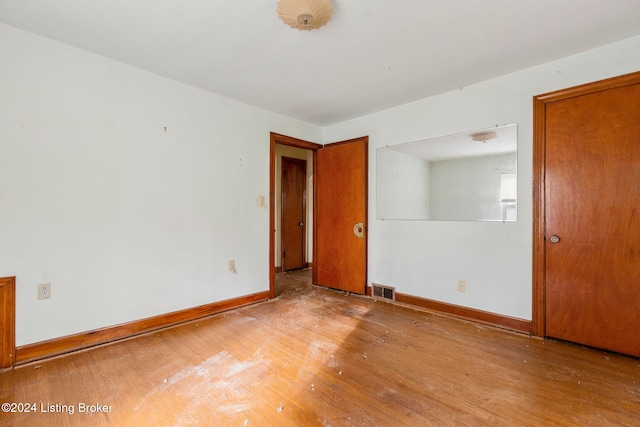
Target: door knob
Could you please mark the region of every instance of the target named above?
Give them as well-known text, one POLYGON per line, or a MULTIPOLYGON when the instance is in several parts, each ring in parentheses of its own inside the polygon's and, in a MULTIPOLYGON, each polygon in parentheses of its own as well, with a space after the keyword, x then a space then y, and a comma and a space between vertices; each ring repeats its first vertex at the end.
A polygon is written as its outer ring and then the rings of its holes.
POLYGON ((552 237, 551 235, 550 241, 553 243, 557 243, 561 240, 560 239, 557 235, 553 235, 552 237))
POLYGON ((303 221, 302 223, 301 221, 298 225, 301 227, 304 225, 303 221))
POLYGON ((357 238, 362 238, 364 235, 364 227, 363 223, 356 223, 354 226, 353 231, 355 236, 359 237, 357 238))

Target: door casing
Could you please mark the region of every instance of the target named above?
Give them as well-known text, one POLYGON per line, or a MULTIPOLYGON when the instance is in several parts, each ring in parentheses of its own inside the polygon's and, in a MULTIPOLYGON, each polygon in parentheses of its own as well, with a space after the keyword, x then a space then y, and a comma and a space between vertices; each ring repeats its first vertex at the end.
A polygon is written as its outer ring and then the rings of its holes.
POLYGON ((270 233, 269 242, 270 247, 269 252, 269 280, 270 298, 275 298, 275 245, 276 239, 275 218, 276 182, 275 184, 276 161, 276 146, 279 144, 312 151, 315 159, 315 151, 323 147, 323 145, 271 132, 270 137, 270 188, 269 229, 270 233))
POLYGON ((0 365, 0 369, 12 367, 15 360, 15 277, 5 277, 0 279, 0 365))

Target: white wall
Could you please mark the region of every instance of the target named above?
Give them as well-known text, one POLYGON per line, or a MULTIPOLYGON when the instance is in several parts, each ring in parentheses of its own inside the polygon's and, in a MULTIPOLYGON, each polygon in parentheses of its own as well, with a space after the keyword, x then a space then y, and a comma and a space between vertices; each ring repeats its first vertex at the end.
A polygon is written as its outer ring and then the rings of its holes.
POLYGON ((482 83, 325 128, 323 139, 325 143, 368 135, 370 143, 369 194, 369 281, 396 287, 399 292, 531 320, 532 284, 532 164, 533 116, 532 97, 543 93, 640 70, 640 36, 482 83), (509 123, 518 123, 518 221, 513 223, 441 221, 410 221, 376 220, 376 173, 375 154, 378 147, 442 136, 509 123), (467 280, 467 293, 457 293, 458 279, 467 280))
POLYGON ((501 220, 502 216, 501 191, 501 179, 502 173, 514 173, 516 169, 516 153, 503 154, 461 158, 430 162, 430 185, 428 192, 430 199, 430 219, 463 220, 501 220))
POLYGON ((640 37, 635 38, 476 85, 322 129, 205 92, 2 24, 0 28, 0 276, 17 276, 16 345, 21 345, 268 290, 269 206, 258 206, 258 197, 269 195, 269 131, 317 142, 329 142, 370 135, 369 280, 397 287, 397 291, 527 319, 531 319, 532 97, 540 93, 640 70, 640 37), (433 221, 375 221, 376 189, 375 148, 514 122, 519 123, 519 202, 518 223, 489 223, 433 221), (52 282, 52 299, 36 300, 36 284, 52 282), (458 279, 467 280, 467 293, 456 293, 458 279), (229 259, 236 259, 237 275, 227 271, 229 259))
POLYGON ((392 150, 377 150, 376 159, 378 166, 377 175, 380 179, 380 185, 377 189, 381 197, 376 199, 375 217, 381 219, 413 219, 428 218, 430 209, 429 199, 430 193, 430 167, 429 162, 423 159, 392 150))
POLYGON ((16 342, 17 346, 268 290, 269 286, 269 206, 258 206, 258 197, 269 199, 269 148, 271 131, 313 141, 321 140, 321 128, 232 101, 66 45, 0 23, 0 277, 17 275, 16 342), (45 282, 52 283, 52 298, 37 300, 36 285, 45 282), (228 271, 228 260, 236 260, 237 275, 228 271))

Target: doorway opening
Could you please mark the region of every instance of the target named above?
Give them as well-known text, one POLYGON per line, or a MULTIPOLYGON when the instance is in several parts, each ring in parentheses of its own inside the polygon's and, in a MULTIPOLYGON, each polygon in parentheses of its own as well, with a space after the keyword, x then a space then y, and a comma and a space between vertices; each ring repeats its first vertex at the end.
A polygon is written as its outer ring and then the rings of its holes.
POLYGON ((312 205, 305 218, 313 225, 306 228, 306 259, 310 261, 312 284, 359 294, 366 294, 367 274, 368 140, 366 136, 324 145, 316 144, 294 138, 272 133, 270 156, 270 297, 275 298, 275 272, 283 267, 281 248, 276 247, 281 240, 278 234, 281 218, 278 208, 278 193, 275 186, 282 173, 277 173, 277 168, 282 166, 282 151, 301 149, 309 166, 306 174, 308 178, 305 187, 308 194, 307 203, 312 205))
POLYGON ((276 275, 288 271, 313 268, 313 188, 313 182, 315 151, 323 146, 322 145, 278 134, 272 133, 271 138, 270 161, 271 165, 270 173, 270 298, 276 297, 276 275), (287 174, 291 181, 283 184, 283 174, 287 174), (304 177, 304 184, 300 183, 302 173, 304 177), (291 191, 296 192, 295 196, 290 196, 291 191))

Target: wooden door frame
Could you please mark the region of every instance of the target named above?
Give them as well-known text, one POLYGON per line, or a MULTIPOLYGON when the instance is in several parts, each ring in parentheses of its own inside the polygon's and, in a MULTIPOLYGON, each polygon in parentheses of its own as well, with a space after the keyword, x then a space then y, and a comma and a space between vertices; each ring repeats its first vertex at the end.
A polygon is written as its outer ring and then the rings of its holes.
MULTIPOLYGON (((270 298, 275 298, 275 210, 275 201, 276 196, 275 192, 276 154, 276 144, 284 145, 309 150, 313 152, 313 168, 316 168, 316 151, 324 146, 323 145, 271 132, 270 137, 270 206, 269 210, 270 212, 269 263, 269 286, 270 298)), ((316 242, 315 227, 313 229, 313 241, 316 242)), ((315 224, 315 204, 314 202, 313 212, 315 224)), ((315 200, 315 184, 314 182, 313 197, 315 200)))
POLYGON ((0 293, 1 297, 0 312, 0 322, 2 325, 2 336, 0 336, 0 369, 9 368, 13 366, 15 362, 15 277, 5 277, 0 279, 0 293))
POLYGON ((640 72, 633 73, 581 85, 540 95, 533 97, 534 109, 533 160, 533 248, 532 331, 532 335, 542 337, 546 336, 545 300, 546 294, 545 237, 545 214, 546 210, 545 199, 545 169, 546 143, 545 134, 546 126, 545 117, 547 104, 554 102, 615 88, 640 83, 640 72))

